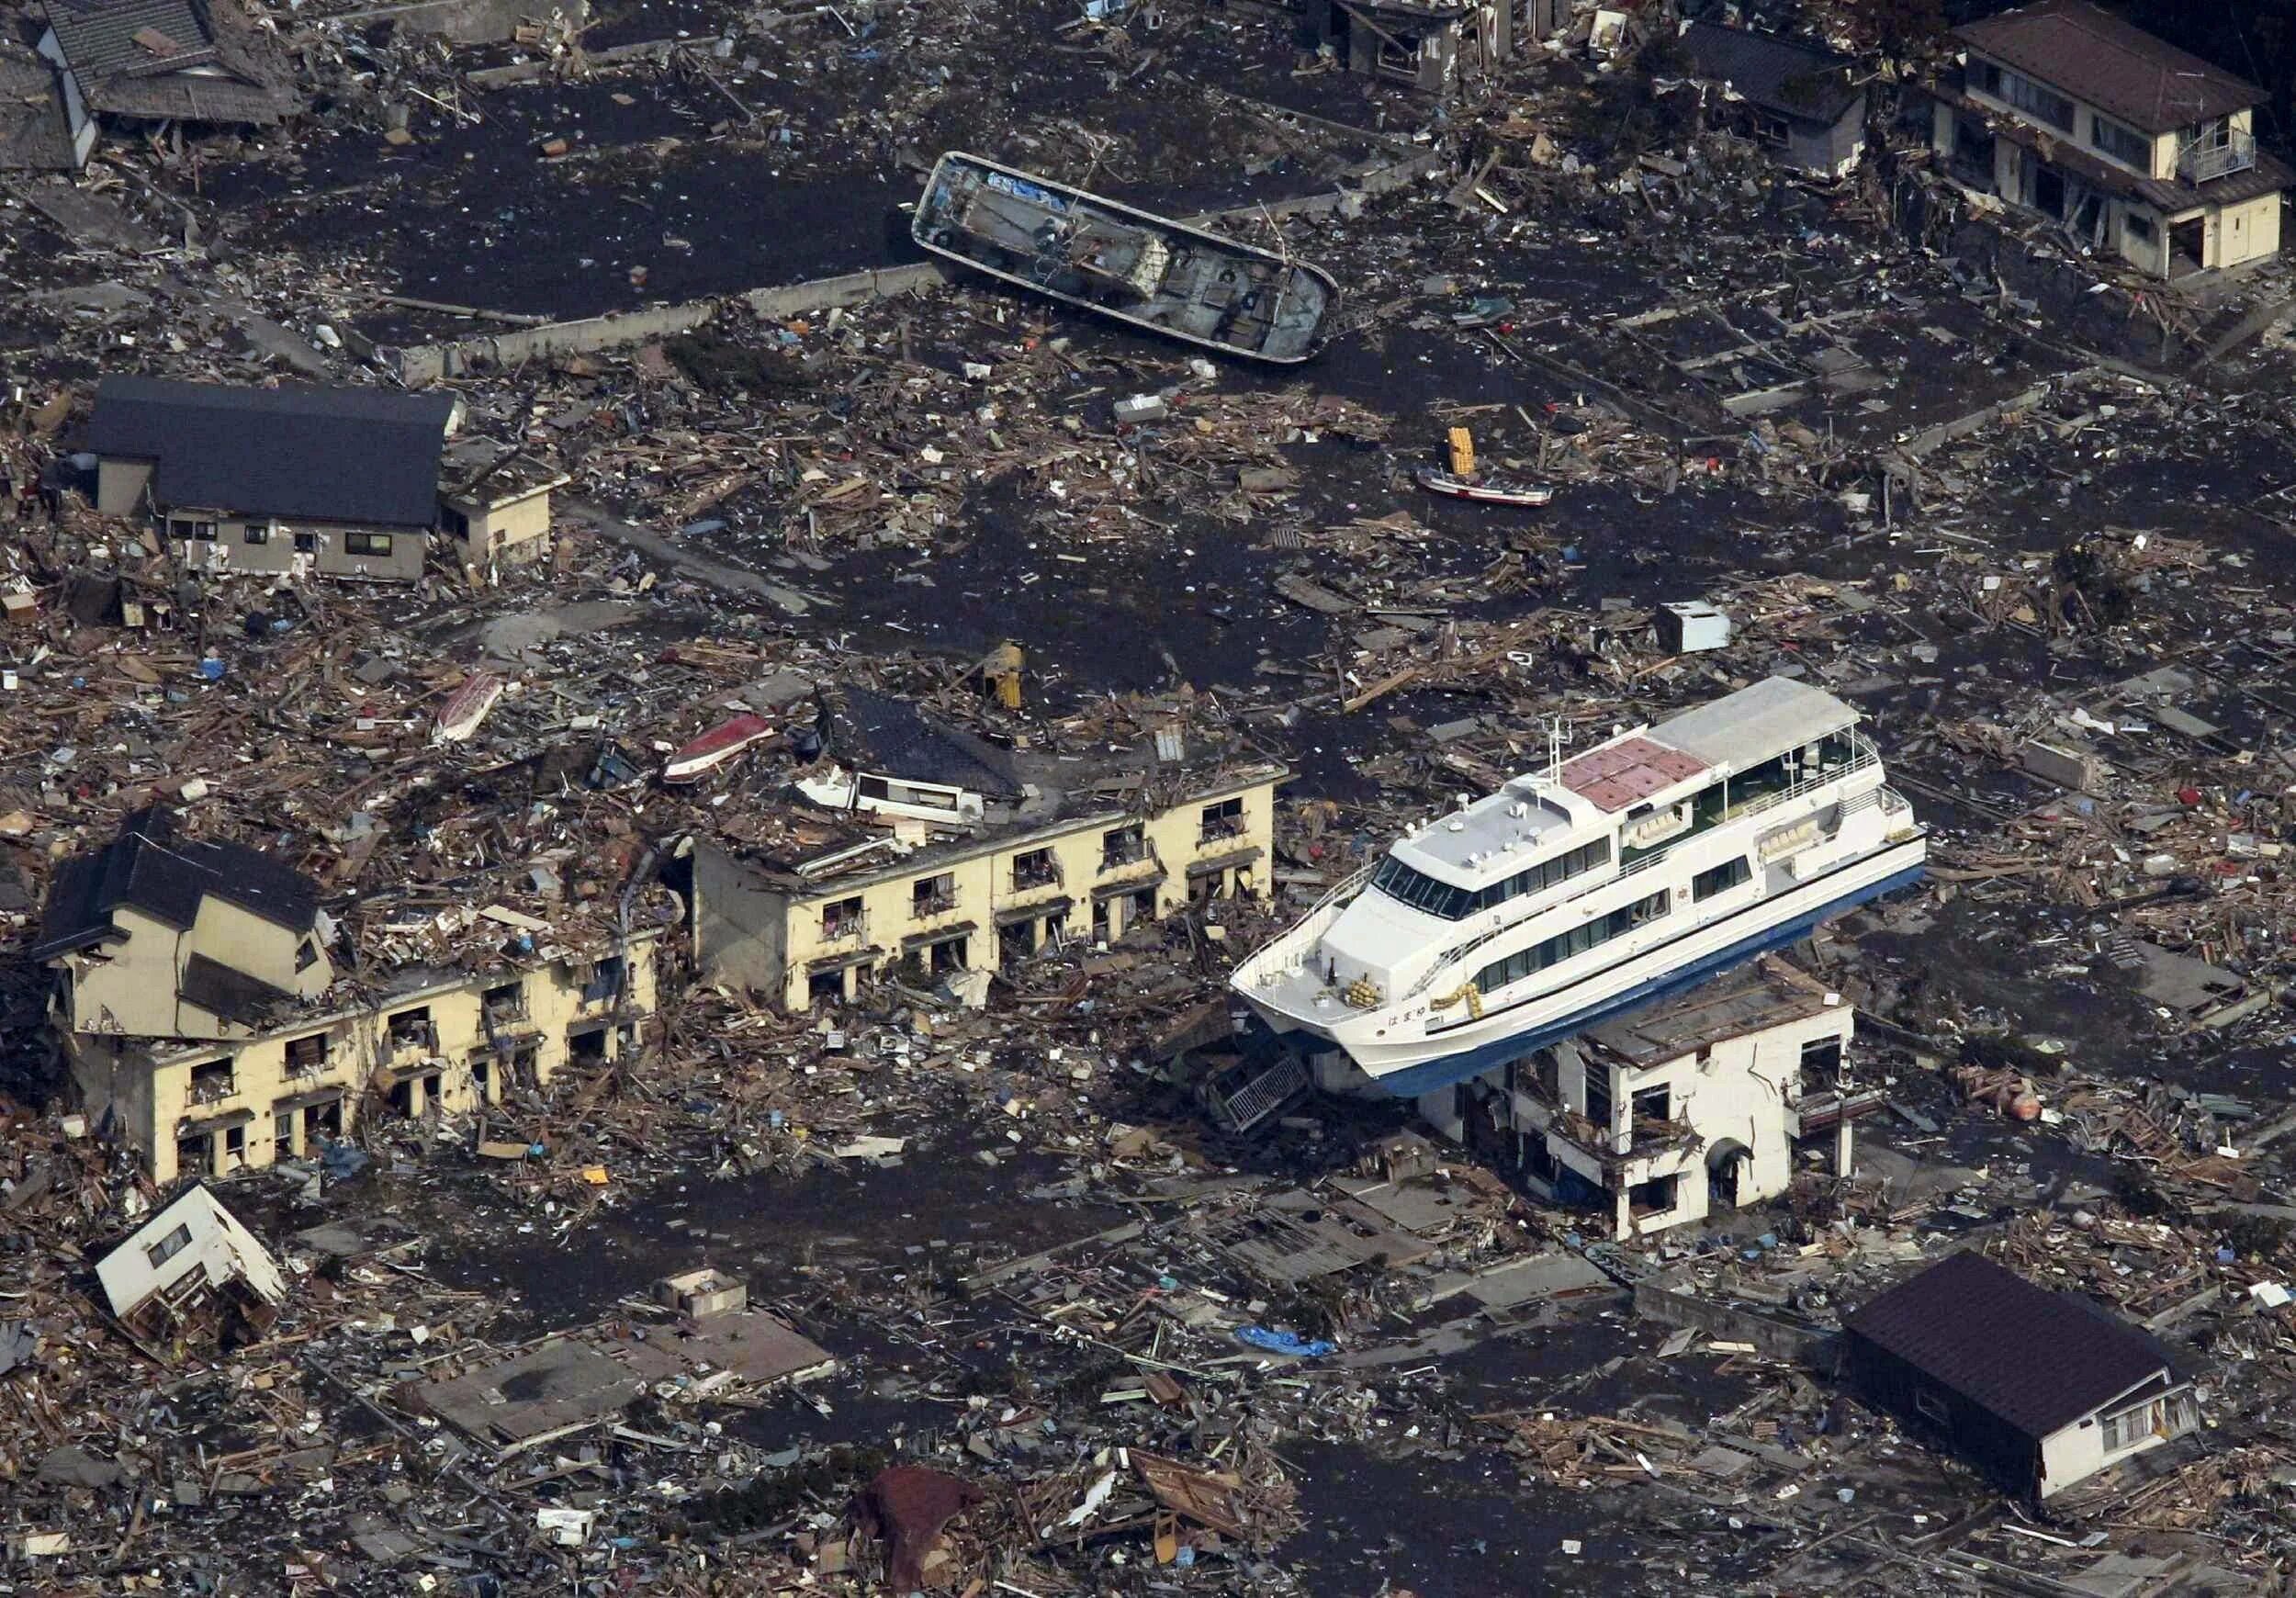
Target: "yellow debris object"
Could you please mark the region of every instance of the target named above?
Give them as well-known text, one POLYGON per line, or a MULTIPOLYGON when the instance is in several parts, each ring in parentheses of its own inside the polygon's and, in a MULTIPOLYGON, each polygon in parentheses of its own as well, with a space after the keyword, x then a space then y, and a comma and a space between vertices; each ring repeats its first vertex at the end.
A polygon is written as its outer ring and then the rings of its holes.
POLYGON ((1457 476, 1471 476, 1475 470, 1475 456, 1472 438, 1469 430, 1464 427, 1454 427, 1448 430, 1448 445, 1450 469, 1457 476))
POLYGON ((1381 996, 1377 986, 1367 979, 1359 978, 1348 985, 1343 995, 1346 1003, 1355 1007, 1361 1008, 1376 1007, 1381 1001, 1381 996))

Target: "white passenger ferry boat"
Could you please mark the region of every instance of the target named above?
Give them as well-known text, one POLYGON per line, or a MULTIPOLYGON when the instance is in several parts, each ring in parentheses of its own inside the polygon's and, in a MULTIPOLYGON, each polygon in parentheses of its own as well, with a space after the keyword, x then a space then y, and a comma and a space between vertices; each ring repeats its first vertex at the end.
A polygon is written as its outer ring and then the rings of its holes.
POLYGON ((1811 686, 1774 677, 1650 727, 1634 729, 1440 817, 1404 838, 1238 969, 1232 985, 1277 1031, 1307 1033, 1314 1050, 1341 1049, 1379 1086, 1396 1095, 1420 1095, 1507 1063, 1589 1025, 1801 937, 1824 919, 1919 878, 1926 838, 1907 801, 1885 785, 1881 760, 1851 706, 1811 686))

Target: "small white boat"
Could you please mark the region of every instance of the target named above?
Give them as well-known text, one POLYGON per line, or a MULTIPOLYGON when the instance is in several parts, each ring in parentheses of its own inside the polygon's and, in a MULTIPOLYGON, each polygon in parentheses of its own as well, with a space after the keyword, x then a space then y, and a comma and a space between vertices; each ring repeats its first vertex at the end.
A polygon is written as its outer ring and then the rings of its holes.
POLYGON ((757 715, 744 714, 732 717, 679 748, 664 764, 662 782, 672 786, 692 782, 773 736, 774 726, 757 715))
POLYGON ((1550 503, 1555 492, 1550 485, 1464 476, 1433 467, 1423 467, 1415 475, 1421 487, 1436 494, 1478 502, 1537 508, 1550 503))
POLYGON ((1525 776, 1415 830, 1239 967, 1232 986, 1277 1032, 1305 1034, 1308 1052, 1342 1051, 1377 1088, 1403 1097, 1427 1093, 1526 1057, 1540 1047, 1804 936, 1820 921, 1916 880, 1925 863, 1925 835, 1907 801, 1885 786, 1880 757, 1848 704, 1802 682, 1774 677, 1653 726, 1627 730, 1573 759, 1525 776))
POLYGON ((433 743, 456 743, 468 740, 478 729, 506 689, 504 680, 493 674, 480 671, 471 673, 448 697, 437 711, 432 737, 433 743))

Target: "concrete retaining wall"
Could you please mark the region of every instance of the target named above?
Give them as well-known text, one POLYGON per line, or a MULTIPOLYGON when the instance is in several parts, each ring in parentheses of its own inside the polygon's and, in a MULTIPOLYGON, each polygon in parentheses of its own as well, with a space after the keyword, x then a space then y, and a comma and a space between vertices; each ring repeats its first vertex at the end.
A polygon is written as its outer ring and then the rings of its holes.
MULTIPOLYGON (((936 262, 924 262, 744 291, 722 297, 510 331, 442 343, 403 346, 372 345, 364 352, 407 388, 419 388, 485 369, 512 367, 533 359, 625 347, 685 332, 707 323, 724 305, 739 302, 761 318, 777 319, 811 314, 930 287, 945 280, 951 270, 936 262)), ((1327 214, 1358 201, 1407 186, 1444 165, 1444 158, 1431 152, 1352 175, 1350 186, 1285 200, 1203 214, 1188 221, 1327 214)))
POLYGON ((1694 1328, 1720 1340, 1748 1343, 1764 1356, 1829 1372, 1836 1366, 1838 1337, 1833 1334, 1792 1325, 1738 1307, 1716 1303, 1645 1280, 1634 1288, 1633 1300, 1636 1312, 1670 1326, 1694 1328))

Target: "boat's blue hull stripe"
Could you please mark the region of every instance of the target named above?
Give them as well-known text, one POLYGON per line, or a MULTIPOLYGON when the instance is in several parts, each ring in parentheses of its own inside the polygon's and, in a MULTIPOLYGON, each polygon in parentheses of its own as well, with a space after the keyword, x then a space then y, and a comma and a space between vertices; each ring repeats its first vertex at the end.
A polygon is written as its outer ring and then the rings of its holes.
POLYGON ((1609 999, 1551 1022, 1504 1036, 1456 1053, 1372 1078, 1382 1090, 1398 1097, 1416 1097, 1466 1080, 1581 1031, 1596 1023, 1694 985, 1764 951, 1797 941, 1828 918, 1919 881, 1923 869, 1917 865, 1890 876, 1626 990, 1609 999))

